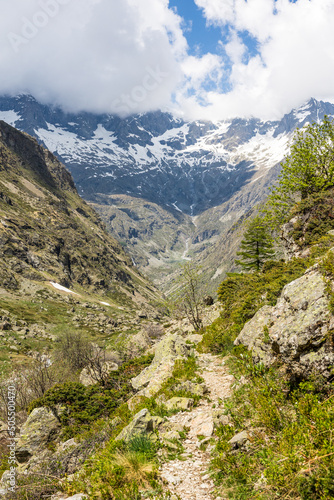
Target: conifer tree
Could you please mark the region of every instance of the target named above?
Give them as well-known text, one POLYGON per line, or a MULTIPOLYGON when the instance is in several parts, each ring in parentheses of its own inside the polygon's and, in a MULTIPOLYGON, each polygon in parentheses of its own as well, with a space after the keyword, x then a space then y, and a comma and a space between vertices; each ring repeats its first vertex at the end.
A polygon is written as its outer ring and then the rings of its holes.
POLYGON ((249 224, 248 228, 245 233, 240 245, 240 251, 237 253, 241 258, 235 262, 246 270, 254 270, 259 271, 262 267, 265 261, 273 258, 274 254, 273 242, 264 223, 263 219, 258 216, 253 219, 249 224))

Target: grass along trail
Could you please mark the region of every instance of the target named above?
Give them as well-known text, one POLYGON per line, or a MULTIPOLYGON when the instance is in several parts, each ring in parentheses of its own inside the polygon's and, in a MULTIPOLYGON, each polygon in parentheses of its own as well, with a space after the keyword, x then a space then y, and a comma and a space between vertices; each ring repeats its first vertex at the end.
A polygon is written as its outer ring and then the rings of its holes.
POLYGON ((198 362, 201 373, 209 391, 207 395, 210 401, 202 400, 197 407, 187 412, 181 412, 167 419, 175 426, 186 427, 190 429, 186 439, 183 443, 184 451, 181 460, 174 460, 162 464, 160 471, 161 477, 167 482, 169 490, 183 500, 223 500, 223 496, 217 496, 214 492, 214 485, 209 473, 211 444, 209 444, 206 450, 200 449, 201 444, 207 443, 214 435, 214 418, 217 410, 222 409, 223 401, 231 395, 231 387, 234 377, 230 375, 222 359, 210 354, 198 354, 198 362))

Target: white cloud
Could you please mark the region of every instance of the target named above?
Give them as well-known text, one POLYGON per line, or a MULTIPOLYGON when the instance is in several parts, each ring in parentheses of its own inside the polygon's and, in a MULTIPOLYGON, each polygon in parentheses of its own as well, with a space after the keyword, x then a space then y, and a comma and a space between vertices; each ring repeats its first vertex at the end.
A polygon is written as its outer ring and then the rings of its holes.
MULTIPOLYGON (((210 0, 195 0, 196 4, 201 7, 208 21, 226 27, 228 23, 233 31, 242 32, 247 31, 258 43, 258 54, 243 62, 237 45, 233 41, 224 47, 232 64, 230 79, 232 90, 225 96, 214 91, 207 97, 211 105, 204 110, 205 116, 251 115, 272 118, 278 117, 311 97, 321 98, 334 101, 334 2, 330 0, 298 0, 294 3, 284 0, 210 0)), ((186 96, 179 95, 181 105, 185 106, 186 96)), ((201 113, 201 108, 196 106, 196 114, 201 113)))
POLYGON ((201 57, 190 56, 184 59, 181 65, 186 82, 183 81, 182 88, 184 92, 185 87, 189 90, 193 89, 199 94, 202 90, 202 86, 209 83, 218 86, 221 79, 223 68, 223 62, 220 56, 208 53, 201 57))
POLYGON ((219 24, 224 23, 229 23, 234 21, 234 10, 235 0, 194 0, 197 5, 204 10, 205 18, 210 22, 219 24))
POLYGON ((0 92, 31 91, 37 99, 58 102, 70 109, 130 113, 144 111, 168 105, 173 91, 182 76, 179 60, 186 53, 187 43, 180 28, 181 18, 168 8, 168 0, 123 0, 119 2, 107 0, 20 0, 12 2, 0 1, 2 15, 0 21, 0 36, 1 44, 0 67, 1 75, 0 92))
POLYGON ((229 58, 233 65, 234 64, 241 63, 243 57, 247 50, 246 46, 245 45, 240 38, 237 33, 233 30, 231 35, 230 40, 225 46, 225 51, 229 58))
POLYGON ((268 118, 278 117, 311 97, 334 100, 334 0, 297 0, 294 4, 287 0, 194 0, 209 22, 221 27, 223 33, 219 54, 208 53, 198 57, 189 55, 183 29, 187 29, 183 20, 169 6, 168 0, 34 0, 0 0, 1 13, 0 26, 0 70, 1 74, 0 93, 30 92, 39 100, 61 104, 67 109, 128 114, 158 109, 173 109, 192 118, 220 119, 229 116, 247 116, 252 115, 268 118), (245 32, 257 42, 257 54, 249 53, 244 40, 245 32))

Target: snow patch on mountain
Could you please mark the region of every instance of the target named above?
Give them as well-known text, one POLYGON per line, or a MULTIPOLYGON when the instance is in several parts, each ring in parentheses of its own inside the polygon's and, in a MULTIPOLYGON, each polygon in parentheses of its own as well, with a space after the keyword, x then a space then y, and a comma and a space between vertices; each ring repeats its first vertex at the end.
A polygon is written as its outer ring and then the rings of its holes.
POLYGON ((234 153, 231 154, 230 159, 231 163, 238 163, 244 160, 250 161, 255 165, 257 170, 264 168, 267 169, 271 168, 278 164, 289 153, 289 142, 291 138, 291 134, 283 133, 274 138, 275 129, 273 128, 263 135, 258 132, 247 142, 239 146, 234 153))
POLYGON ((21 117, 17 112, 10 110, 6 111, 0 111, 0 120, 2 120, 14 127, 15 127, 16 123, 21 119, 21 117))

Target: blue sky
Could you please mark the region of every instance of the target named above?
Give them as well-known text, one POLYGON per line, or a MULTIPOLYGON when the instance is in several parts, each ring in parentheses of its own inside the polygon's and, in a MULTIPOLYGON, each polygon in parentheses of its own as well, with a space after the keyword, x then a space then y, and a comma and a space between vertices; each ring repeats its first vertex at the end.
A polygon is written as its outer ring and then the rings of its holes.
POLYGON ((3 2, 0 20, 0 93, 29 92, 42 102, 59 105, 70 111, 83 111, 104 112, 125 115, 161 109, 192 119, 202 118, 216 120, 237 116, 275 119, 311 98, 334 101, 334 0, 120 0, 15 0, 15 2, 3 2))
MULTIPOLYGON (((203 14, 203 10, 197 6, 193 0, 169 0, 169 6, 177 12, 184 19, 184 35, 189 45, 189 54, 201 56, 209 52, 222 54, 224 52, 223 47, 228 38, 229 30, 229 24, 223 27, 211 22, 207 22, 203 14)), ((257 52, 257 42, 246 30, 239 33, 242 39, 247 46, 249 55, 254 56, 257 52)), ((293 2, 298 0, 289 0, 293 2)))
POLYGON ((202 55, 208 52, 216 53, 219 49, 219 42, 222 38, 222 30, 220 27, 210 24, 209 26, 203 16, 203 11, 197 6, 193 0, 169 0, 169 5, 184 19, 184 34, 189 45, 189 53, 193 55, 202 55))

